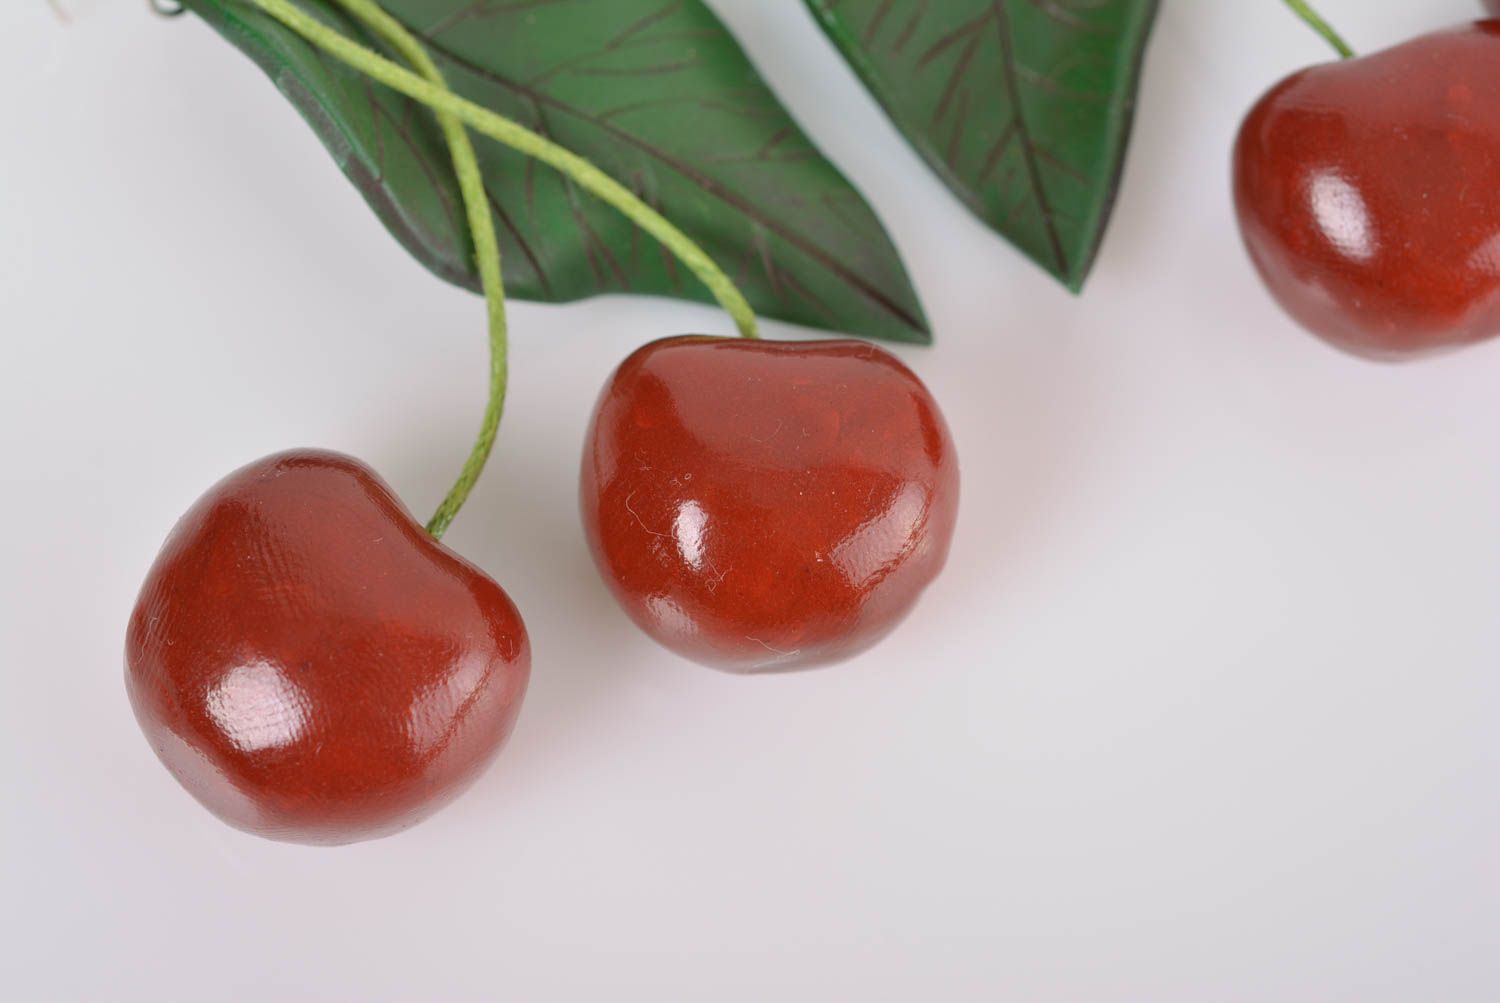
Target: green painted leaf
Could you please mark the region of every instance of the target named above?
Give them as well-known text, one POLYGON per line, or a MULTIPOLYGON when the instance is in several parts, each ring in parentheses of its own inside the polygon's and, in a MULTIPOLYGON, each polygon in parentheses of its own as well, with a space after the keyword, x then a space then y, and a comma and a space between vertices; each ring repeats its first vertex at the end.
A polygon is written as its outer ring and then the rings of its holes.
POLYGON ((810 9, 900 129, 948 185, 979 216, 1076 292, 1083 286, 1107 225, 1124 160, 1144 53, 1158 0, 808 0, 810 9))
MULTIPOLYGON (((865 200, 811 143, 755 71, 728 30, 697 0, 384 0, 384 6, 425 42, 456 92, 549 136, 610 172, 704 246, 736 280, 761 315, 853 334, 910 342, 930 341, 921 306, 891 241, 865 200)), ((244 0, 183 0, 184 4, 255 60, 306 119, 391 232, 427 267, 444 279, 478 289, 458 187, 435 119, 425 108, 362 77, 319 51, 244 0)), ((474 138, 496 216, 509 289, 521 298, 561 302, 609 292, 643 293, 709 301, 707 290, 634 225, 551 170, 478 135, 474 138)), ((302 7, 376 49, 383 48, 327 0, 301 0, 302 7)))

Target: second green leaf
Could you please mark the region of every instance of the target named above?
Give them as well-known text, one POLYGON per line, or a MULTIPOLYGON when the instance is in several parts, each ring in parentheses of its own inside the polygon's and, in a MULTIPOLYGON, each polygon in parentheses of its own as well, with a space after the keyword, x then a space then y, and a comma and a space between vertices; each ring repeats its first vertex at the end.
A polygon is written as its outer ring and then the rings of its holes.
POLYGON ((816 17, 902 131, 951 189, 978 215, 1075 292, 1083 287, 1107 225, 1124 161, 1144 53, 1157 10, 1154 0, 805 0, 816 17))

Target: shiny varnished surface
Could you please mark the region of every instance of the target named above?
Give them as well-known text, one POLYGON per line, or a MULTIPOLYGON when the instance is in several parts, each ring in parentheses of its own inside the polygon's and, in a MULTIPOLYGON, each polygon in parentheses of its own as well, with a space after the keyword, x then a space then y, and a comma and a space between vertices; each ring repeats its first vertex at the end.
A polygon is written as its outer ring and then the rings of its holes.
POLYGON ((1302 325, 1348 351, 1379 358, 1404 358, 1485 339, 1500 333, 1500 22, 1488 21, 1426 36, 1370 56, 1308 69, 1279 84, 1256 105, 1242 126, 1235 154, 1235 198, 1242 230, 1252 258, 1275 297, 1302 325))
POLYGON ((270 456, 230 475, 201 498, 175 527, 147 577, 128 628, 125 681, 135 712, 151 744, 171 772, 205 806, 236 827, 272 838, 311 843, 339 843, 385 835, 416 823, 458 794, 494 756, 514 723, 529 675, 530 651, 520 616, 500 586, 427 535, 373 471, 354 459, 326 452, 299 451, 270 456))
POLYGON ((625 361, 603 390, 586 443, 581 480, 582 516, 594 557, 613 593, 636 622, 662 644, 705 664, 738 672, 781 670, 826 663, 867 648, 897 624, 941 569, 953 534, 959 491, 957 458, 939 407, 917 377, 890 354, 865 343, 846 341, 795 343, 679 337, 648 344, 625 361))

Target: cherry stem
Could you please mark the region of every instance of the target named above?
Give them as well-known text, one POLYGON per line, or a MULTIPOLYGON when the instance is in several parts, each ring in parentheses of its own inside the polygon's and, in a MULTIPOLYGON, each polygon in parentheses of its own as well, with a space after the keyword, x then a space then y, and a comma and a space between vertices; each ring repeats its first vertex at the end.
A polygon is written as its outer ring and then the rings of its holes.
POLYGON ((629 190, 592 163, 514 121, 453 94, 421 43, 374 0, 336 0, 340 5, 378 35, 419 72, 413 73, 311 16, 288 0, 253 0, 256 6, 301 36, 367 76, 429 107, 437 116, 447 140, 466 205, 479 271, 489 308, 491 339, 491 396, 479 437, 459 478, 426 528, 439 539, 461 508, 483 470, 498 432, 507 382, 507 333, 498 244, 478 162, 464 126, 550 165, 623 214, 665 246, 706 285, 746 338, 758 338, 754 311, 735 284, 700 246, 629 190))
POLYGON ((660 241, 707 287, 745 337, 758 337, 753 307, 709 254, 631 191, 580 156, 516 122, 454 94, 421 42, 375 0, 335 0, 418 70, 415 74, 338 31, 286 0, 255 0, 255 5, 313 43, 378 82, 432 108, 448 141, 474 244, 474 253, 489 310, 490 350, 490 392, 483 423, 458 480, 428 524, 428 532, 440 539, 459 512, 490 457, 504 406, 507 377, 507 331, 498 244, 478 160, 464 126, 557 169, 660 241))
MULTIPOLYGON (((490 368, 488 402, 478 435, 459 477, 425 528, 434 538, 441 539, 477 483, 492 452, 502 418, 508 383, 508 328, 499 245, 478 160, 466 128, 450 111, 433 109, 447 143, 463 199, 474 248, 476 265, 487 305, 490 352, 490 368)), ((346 11, 394 49, 422 78, 447 91, 447 83, 423 46, 405 28, 373 0, 335 0, 346 11)))
POLYGON ((1330 44, 1343 59, 1353 58, 1356 54, 1337 31, 1305 0, 1283 0, 1294 13, 1330 44))
POLYGON ((723 308, 731 315, 744 337, 757 337, 754 312, 732 281, 699 245, 623 185, 584 158, 512 120, 427 81, 315 19, 288 0, 253 0, 256 6, 308 40, 378 82, 435 110, 448 111, 476 132, 550 165, 626 216, 668 248, 708 287, 723 308))

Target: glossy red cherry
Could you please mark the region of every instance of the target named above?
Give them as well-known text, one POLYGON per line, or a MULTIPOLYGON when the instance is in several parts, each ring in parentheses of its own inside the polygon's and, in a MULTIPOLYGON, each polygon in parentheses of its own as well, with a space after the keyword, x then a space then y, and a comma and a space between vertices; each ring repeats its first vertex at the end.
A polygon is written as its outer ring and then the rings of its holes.
POLYGON ((1421 37, 1381 53, 1306 69, 1275 86, 1251 111, 1240 131, 1234 157, 1234 193, 1241 228, 1252 259, 1275 297, 1296 320, 1333 344, 1360 355, 1389 359, 1408 358, 1500 335, 1500 22, 1487 21, 1421 37))
POLYGON ((581 477, 582 518, 595 560, 617 599, 638 625, 666 647, 710 666, 741 672, 790 669, 826 663, 866 649, 901 621, 945 563, 956 517, 959 483, 955 450, 940 410, 920 380, 892 355, 863 342, 767 342, 689 336, 660 340, 637 351, 620 366, 602 392, 587 439, 581 477))
POLYGON ((354 459, 326 452, 298 451, 267 457, 236 472, 211 489, 176 525, 147 577, 128 628, 125 681, 137 718, 160 758, 183 786, 215 814, 243 830, 288 841, 333 844, 386 835, 421 821, 468 786, 496 753, 514 723, 528 678, 530 651, 521 617, 499 585, 430 537, 372 470, 354 459))

